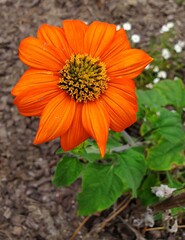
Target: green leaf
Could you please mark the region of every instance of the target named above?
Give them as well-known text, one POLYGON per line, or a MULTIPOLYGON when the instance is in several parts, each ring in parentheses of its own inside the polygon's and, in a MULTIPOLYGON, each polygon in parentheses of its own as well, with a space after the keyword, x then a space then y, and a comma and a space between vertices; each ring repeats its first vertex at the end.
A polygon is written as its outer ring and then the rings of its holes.
POLYGON ((83 168, 83 164, 76 158, 74 157, 70 157, 66 156, 60 161, 59 161, 56 167, 54 176, 52 180, 52 182, 56 187, 67 186, 68 186, 74 182, 79 176, 83 168))
POLYGON ((88 215, 98 211, 101 211, 105 209, 110 207, 117 199, 126 190, 125 185, 122 180, 115 172, 115 168, 116 166, 108 164, 90 163, 89 163, 83 173, 82 180, 82 191, 78 196, 78 202, 79 206, 78 210, 80 215, 88 215))
POLYGON ((153 139, 158 141, 161 137, 169 141, 174 143, 180 139, 183 139, 184 133, 181 122, 181 117, 179 113, 170 111, 166 109, 162 108, 156 113, 148 112, 146 115, 146 120, 142 125, 140 131, 142 136, 143 136, 149 132, 150 132, 148 139, 153 139))
POLYGON ((166 100, 165 96, 161 94, 161 92, 154 90, 156 89, 146 90, 139 90, 141 89, 137 90, 137 95, 139 103, 139 105, 142 105, 147 106, 151 108, 157 108, 163 106, 167 103, 166 100))
POLYGON ((166 98, 166 102, 165 105, 173 105, 180 113, 185 106, 185 87, 183 83, 180 79, 177 80, 168 80, 160 81, 158 84, 154 85, 154 89, 158 91, 162 95, 166 98))
POLYGON ((153 170, 157 171, 161 171, 170 170, 178 166, 184 166, 185 164, 185 160, 184 151, 185 147, 184 144, 184 140, 180 139, 180 140, 173 143, 166 140, 160 140, 159 143, 149 149, 148 148, 147 155, 148 167, 153 170))
POLYGON ((181 113, 182 110, 185 106, 185 87, 182 81, 180 79, 175 81, 173 80, 164 80, 154 85, 154 88, 150 90, 137 90, 138 104, 139 105, 138 118, 140 118, 144 117, 144 113, 145 109, 149 108, 152 110, 158 111, 159 108, 165 106, 170 105, 174 106, 177 111, 181 113))
POLYGON ((167 103, 165 96, 160 92, 153 89, 149 90, 137 90, 137 94, 138 100, 139 110, 137 114, 138 116, 138 118, 142 118, 144 116, 144 112, 145 108, 149 108, 156 111, 162 106, 165 106, 167 103))
POLYGON ((57 148, 56 154, 61 154, 65 152, 61 149, 63 148, 59 148, 58 150, 57 148))
POLYGON ((137 196, 137 190, 140 185, 143 178, 146 172, 146 165, 143 152, 142 153, 141 148, 131 148, 119 155, 120 156, 119 160, 119 164, 116 169, 116 172, 123 182, 126 182, 128 188, 132 190, 132 196, 135 197, 137 196))
POLYGON ((142 204, 146 206, 156 203, 158 201, 158 197, 154 196, 156 195, 152 193, 151 188, 151 187, 160 185, 160 181, 158 179, 156 174, 149 172, 151 173, 148 173, 146 178, 144 180, 141 187, 138 192, 138 196, 142 204))
POLYGON ((185 184, 183 180, 183 182, 178 180, 177 178, 176 180, 170 172, 168 172, 166 173, 168 182, 168 186, 172 188, 181 189, 185 187, 185 184))

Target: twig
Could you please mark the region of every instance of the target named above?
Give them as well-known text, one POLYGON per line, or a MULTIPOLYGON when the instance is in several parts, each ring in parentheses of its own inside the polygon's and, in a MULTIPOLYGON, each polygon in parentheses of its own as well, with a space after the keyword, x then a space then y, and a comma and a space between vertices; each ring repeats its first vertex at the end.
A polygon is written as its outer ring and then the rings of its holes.
POLYGON ((127 200, 130 196, 130 194, 126 194, 125 197, 122 202, 121 202, 116 206, 114 208, 112 212, 112 213, 109 214, 111 215, 116 211, 122 207, 126 202, 127 200))
POLYGON ((120 216, 118 216, 121 221, 132 231, 133 231, 133 232, 135 235, 137 239, 138 240, 146 240, 141 234, 140 232, 139 232, 134 228, 127 222, 123 220, 120 216))
POLYGON ((124 205, 114 212, 99 225, 98 230, 99 231, 100 231, 105 227, 108 222, 109 222, 114 218, 127 207, 131 200, 131 198, 129 195, 126 200, 124 201, 126 201, 124 205))
POLYGON ((109 222, 114 218, 127 207, 131 200, 131 196, 129 195, 127 195, 123 201, 119 204, 117 209, 112 212, 111 213, 103 222, 94 226, 91 230, 91 231, 86 234, 86 236, 84 236, 83 240, 89 239, 96 234, 97 234, 105 227, 108 222, 109 222))
MULTIPOLYGON (((164 227, 155 227, 153 228, 147 228, 146 227, 145 232, 150 231, 162 230, 166 230, 165 229, 164 227)), ((181 228, 185 228, 185 225, 178 225, 179 230, 181 228)))
POLYGON ((145 228, 144 230, 145 232, 150 231, 162 230, 166 229, 163 227, 156 227, 152 228, 145 228))
POLYGON ((73 240, 81 229, 88 220, 89 220, 90 216, 87 216, 81 223, 78 227, 74 232, 70 239, 68 240, 73 240))

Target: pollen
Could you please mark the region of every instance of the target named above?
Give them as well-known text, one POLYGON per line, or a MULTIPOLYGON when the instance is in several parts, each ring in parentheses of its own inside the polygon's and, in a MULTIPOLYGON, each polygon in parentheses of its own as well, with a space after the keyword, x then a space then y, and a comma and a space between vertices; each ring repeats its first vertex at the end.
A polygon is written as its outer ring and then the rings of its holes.
POLYGON ((65 65, 61 71, 60 69, 60 78, 58 86, 65 91, 77 102, 82 102, 93 101, 99 98, 101 94, 105 92, 108 86, 109 79, 106 73, 106 67, 105 63, 101 62, 99 58, 93 58, 86 54, 80 55, 82 54, 73 54, 69 60, 67 60, 65 65))

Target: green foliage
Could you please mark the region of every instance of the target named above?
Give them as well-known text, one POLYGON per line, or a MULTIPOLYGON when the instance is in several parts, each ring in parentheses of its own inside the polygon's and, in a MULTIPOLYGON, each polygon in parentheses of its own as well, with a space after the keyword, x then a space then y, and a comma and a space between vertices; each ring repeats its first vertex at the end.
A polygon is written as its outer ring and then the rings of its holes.
POLYGON ((142 152, 138 151, 141 148, 130 148, 130 149, 120 154, 119 155, 119 160, 117 169, 117 173, 127 185, 128 189, 131 189, 132 191, 132 195, 133 197, 137 197, 137 190, 140 185, 143 178, 145 174, 146 170, 146 165, 143 150, 142 152))
POLYGON ((185 87, 182 81, 182 80, 179 79, 175 81, 169 80, 164 80, 154 85, 153 89, 149 90, 137 90, 137 94, 139 103, 139 108, 138 117, 141 118, 143 117, 145 113, 145 109, 149 108, 150 109, 156 111, 160 109, 160 108, 168 105, 172 106, 180 113, 182 113, 182 111, 185 105, 185 87))
POLYGON ((141 135, 150 145, 146 146, 147 155, 146 156, 147 163, 149 168, 156 171, 160 171, 169 170, 177 166, 183 166, 185 163, 184 151, 185 147, 184 143, 185 141, 185 134, 182 125, 181 113, 185 104, 185 89, 183 84, 181 80, 173 81, 165 80, 155 85, 156 86, 151 90, 139 90, 138 93, 139 103, 140 109, 139 116, 144 116, 144 120, 141 126, 140 131, 141 135), (173 112, 164 107, 169 105, 173 107, 173 112), (150 98, 150 93, 152 93, 150 98))
POLYGON ((184 133, 183 130, 181 120, 181 115, 176 112, 170 111, 164 108, 161 108, 157 113, 148 111, 145 116, 146 116, 146 120, 142 125, 140 131, 141 132, 141 136, 147 135, 147 133, 151 133, 147 136, 147 139, 151 139, 156 142, 160 140, 161 138, 173 143, 177 142, 179 140, 183 140, 184 133))
POLYGON ((125 186, 126 186, 120 177, 116 172, 116 165, 108 164, 93 163, 89 163, 85 169, 83 173, 82 180, 82 192, 78 195, 79 213, 81 215, 88 215, 98 211, 104 210, 112 205, 122 193, 126 190, 125 186))
POLYGON ((83 168, 83 166, 81 162, 76 158, 74 157, 70 157, 66 156, 60 161, 59 161, 56 167, 55 174, 52 180, 52 183, 57 187, 68 186, 74 182, 79 176, 83 168))
POLYGON ((138 192, 138 195, 140 200, 143 205, 147 206, 157 202, 158 200, 158 199, 151 191, 151 187, 155 186, 160 185, 160 181, 157 176, 157 174, 150 171, 149 170, 147 175, 143 180, 143 182, 138 192))
POLYGON ((89 215, 106 209, 113 205, 122 194, 130 192, 132 197, 140 199, 141 203, 146 206, 153 204, 159 201, 157 197, 151 192, 151 187, 158 186, 162 183, 167 184, 171 187, 180 188, 185 187, 182 182, 185 178, 184 171, 180 171, 178 175, 174 177, 172 170, 179 167, 183 168, 185 164, 185 160, 184 151, 185 135, 182 123, 183 109, 185 106, 185 90, 183 82, 180 79, 175 81, 169 80, 164 80, 155 85, 151 90, 137 90, 138 101, 139 105, 138 118, 138 123, 140 128, 137 135, 132 138, 126 133, 115 133, 110 130, 110 135, 107 145, 107 150, 104 159, 100 158, 99 150, 95 141, 89 139, 79 146, 68 153, 64 153, 60 148, 57 153, 62 155, 62 159, 57 165, 52 183, 57 187, 68 186, 80 177, 82 186, 77 198, 78 202, 78 213, 81 215, 89 215))
POLYGON ((166 140, 160 140, 159 143, 152 147, 148 149, 147 155, 148 167, 153 170, 157 171, 161 171, 168 170, 172 169, 178 166, 184 166, 185 164, 184 149, 184 142, 181 142, 181 140, 174 143, 172 143, 166 140))
POLYGON ((173 80, 168 80, 162 81, 155 85, 154 88, 157 92, 158 90, 161 96, 162 94, 165 98, 164 104, 163 102, 161 105, 161 106, 170 105, 174 106, 176 110, 180 113, 181 113, 185 105, 185 87, 182 81, 183 80, 177 79, 179 80, 171 81, 173 80))

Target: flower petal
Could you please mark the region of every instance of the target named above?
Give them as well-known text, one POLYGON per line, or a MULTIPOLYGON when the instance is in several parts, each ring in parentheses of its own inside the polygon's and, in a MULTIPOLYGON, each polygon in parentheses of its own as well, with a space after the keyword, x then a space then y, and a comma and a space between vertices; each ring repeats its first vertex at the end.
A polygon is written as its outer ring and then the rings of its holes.
POLYGON ((101 56, 101 60, 104 61, 107 57, 107 59, 115 57, 118 54, 122 51, 129 49, 130 49, 130 43, 127 37, 126 32, 124 29, 120 29, 120 30, 116 32, 114 39, 113 38, 112 42, 108 48, 103 52, 101 56))
POLYGON ((85 130, 82 124, 82 107, 83 105, 79 103, 78 105, 77 103, 75 114, 71 125, 69 129, 61 138, 61 145, 64 150, 67 151, 74 148, 80 144, 84 141, 89 137, 89 135, 85 130))
POLYGON ((39 116, 41 115, 43 110, 48 103, 50 101, 55 97, 60 94, 61 94, 61 89, 54 83, 44 83, 38 86, 33 86, 26 88, 24 88, 14 100, 14 104, 17 105, 19 111, 22 115, 27 116, 39 116))
POLYGON ((48 103, 43 112, 41 117, 38 131, 34 141, 34 144, 38 144, 52 140, 66 133, 69 128, 70 127, 74 117, 75 109, 76 104, 74 100, 68 96, 65 92, 62 92, 62 93, 54 98, 48 103))
POLYGON ((138 76, 144 69, 153 59, 147 54, 143 51, 138 49, 130 49, 121 52, 115 56, 112 57, 104 60, 105 64, 106 62, 107 70, 107 74, 111 77, 125 77, 132 78, 132 79, 138 76))
POLYGON ((102 102, 97 100, 93 102, 93 101, 85 103, 82 110, 82 122, 84 127, 88 134, 94 138, 96 140, 100 150, 101 156, 103 157, 105 153, 107 139, 108 137, 108 132, 110 120, 109 117, 107 110, 104 107, 102 103, 102 102))
POLYGON ((15 96, 16 96, 22 92, 23 90, 28 89, 31 87, 36 86, 34 87, 38 86, 38 88, 42 88, 41 84, 50 83, 55 83, 57 86, 57 84, 59 81, 59 77, 60 77, 59 73, 55 73, 51 71, 42 70, 34 69, 27 69, 20 79, 14 88, 12 89, 11 94, 15 96))
POLYGON ((64 20, 62 24, 63 24, 63 26, 66 38, 67 38, 68 43, 73 50, 75 54, 80 53, 84 53, 84 39, 85 33, 88 27, 87 26, 85 23, 79 20, 64 20))
POLYGON ((63 50, 62 51, 66 57, 66 58, 70 58, 70 57, 73 52, 68 43, 67 42, 63 29, 58 27, 47 25, 49 24, 42 24, 37 33, 37 37, 42 41, 48 43, 61 50, 63 50))
MULTIPOLYGON (((137 106, 137 104, 136 100, 137 100, 135 92, 135 87, 136 89, 135 83, 132 79, 128 78, 124 77, 126 78, 111 78, 108 86, 114 88, 114 91, 119 94, 122 95, 124 94, 124 97, 128 100, 132 102, 137 106)), ((136 107, 136 111, 138 110, 136 107)))
POLYGON ((44 69, 54 71, 58 71, 62 69, 65 64, 66 59, 65 55, 56 48, 51 45, 47 43, 45 43, 38 39, 31 37, 27 37, 29 38, 25 38, 21 43, 19 49, 19 56, 21 60, 22 61, 29 66, 38 69, 44 69))
POLYGON ((85 35, 85 43, 84 41, 85 47, 85 52, 89 54, 93 57, 99 57, 103 52, 110 44, 114 38, 116 31, 116 27, 115 25, 96 21, 92 23, 88 28, 85 35))
POLYGON ((131 125, 135 122, 136 122, 137 104, 137 99, 135 93, 135 87, 134 83, 131 79, 127 79, 124 84, 114 83, 109 85, 108 89, 106 91, 102 96, 103 103, 109 114, 110 120, 110 127, 113 131, 117 131, 118 132, 123 130, 131 125))

